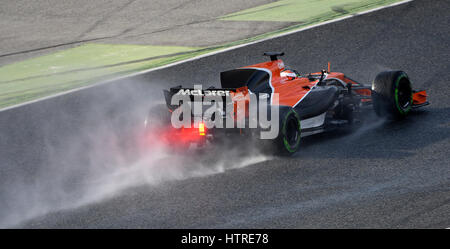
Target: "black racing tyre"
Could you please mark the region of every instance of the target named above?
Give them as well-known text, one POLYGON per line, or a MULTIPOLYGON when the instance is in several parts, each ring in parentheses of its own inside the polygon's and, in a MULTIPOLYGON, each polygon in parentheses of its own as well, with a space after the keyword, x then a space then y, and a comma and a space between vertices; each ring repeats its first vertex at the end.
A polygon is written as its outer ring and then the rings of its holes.
POLYGON ((297 152, 300 146, 301 132, 300 118, 297 112, 291 107, 284 106, 280 106, 279 113, 279 129, 278 136, 273 140, 274 150, 275 153, 282 156, 289 156, 297 152))
POLYGON ((409 113, 412 107, 413 98, 412 97, 413 93, 410 81, 406 73, 402 71, 386 71, 378 74, 372 84, 372 97, 374 110, 378 116, 385 117, 389 119, 396 119, 404 117, 409 113))

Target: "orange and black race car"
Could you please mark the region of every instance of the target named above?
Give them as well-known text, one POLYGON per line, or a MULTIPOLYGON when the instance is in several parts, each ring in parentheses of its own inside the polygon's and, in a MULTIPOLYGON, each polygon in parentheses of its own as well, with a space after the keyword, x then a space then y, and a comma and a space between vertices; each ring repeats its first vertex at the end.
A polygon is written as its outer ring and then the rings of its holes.
MULTIPOLYGON (((222 89, 212 87, 204 90, 191 88, 174 87, 164 91, 165 98, 169 109, 168 113, 174 112, 181 105, 173 105, 171 101, 174 95, 180 94, 189 95, 192 100, 200 95, 200 100, 209 94, 228 98, 233 107, 232 115, 237 121, 236 108, 236 100, 238 96, 240 100, 245 99, 248 110, 249 95, 254 94, 259 101, 263 95, 271 105, 278 105, 279 128, 276 136, 269 142, 281 154, 294 154, 299 148, 301 137, 335 129, 335 128, 354 124, 360 120, 363 113, 373 108, 377 115, 389 119, 396 119, 405 117, 412 109, 428 105, 426 91, 416 91, 412 89, 411 83, 406 73, 402 71, 387 71, 379 73, 374 80, 371 86, 361 84, 341 72, 331 72, 328 64, 328 70, 302 75, 295 70, 287 68, 282 60, 277 57, 285 54, 281 52, 268 52, 263 55, 270 57, 270 61, 223 72, 220 75, 222 89)), ((245 136, 253 134, 255 130, 262 129, 259 125, 256 129, 246 128, 221 129, 215 128, 208 129, 203 120, 192 127, 183 127, 171 130, 169 136, 172 143, 188 145, 193 143, 204 146, 223 136, 245 136)), ((227 112, 217 112, 213 119, 225 118, 227 112), (218 118, 217 113, 223 115, 218 118)), ((193 118, 195 112, 190 112, 193 118)), ((249 117, 247 112, 246 119, 249 117)))

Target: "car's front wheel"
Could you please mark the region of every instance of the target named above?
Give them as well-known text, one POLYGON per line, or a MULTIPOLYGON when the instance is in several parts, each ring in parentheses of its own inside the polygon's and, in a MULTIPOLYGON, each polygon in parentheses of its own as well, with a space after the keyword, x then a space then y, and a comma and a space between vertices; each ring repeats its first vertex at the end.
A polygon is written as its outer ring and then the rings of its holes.
POLYGON ((386 71, 378 74, 372 84, 372 96, 374 109, 377 115, 391 119, 401 118, 407 115, 410 111, 412 107, 413 99, 412 97, 413 93, 410 81, 406 73, 402 71, 386 71))

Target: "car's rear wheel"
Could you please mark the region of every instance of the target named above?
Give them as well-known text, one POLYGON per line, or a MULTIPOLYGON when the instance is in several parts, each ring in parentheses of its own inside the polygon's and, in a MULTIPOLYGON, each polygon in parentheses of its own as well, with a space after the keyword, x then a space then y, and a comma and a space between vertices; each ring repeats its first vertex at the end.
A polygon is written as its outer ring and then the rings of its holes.
POLYGON ((373 107, 377 115, 391 119, 401 118, 407 115, 411 111, 413 99, 412 97, 413 93, 410 81, 406 73, 402 71, 386 71, 378 74, 372 84, 373 107))
POLYGON ((297 152, 300 146, 301 132, 300 118, 296 111, 290 107, 280 107, 279 114, 279 129, 278 136, 274 140, 275 152, 280 155, 291 155, 297 152))

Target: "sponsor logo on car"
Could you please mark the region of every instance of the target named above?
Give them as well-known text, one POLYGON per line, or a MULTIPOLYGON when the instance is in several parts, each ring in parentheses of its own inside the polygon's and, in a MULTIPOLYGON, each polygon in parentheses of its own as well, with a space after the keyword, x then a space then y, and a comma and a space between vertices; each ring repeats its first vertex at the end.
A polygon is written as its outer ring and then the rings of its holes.
POLYGON ((181 89, 175 94, 182 95, 203 96, 230 96, 230 91, 228 90, 211 90, 193 89, 181 89))

